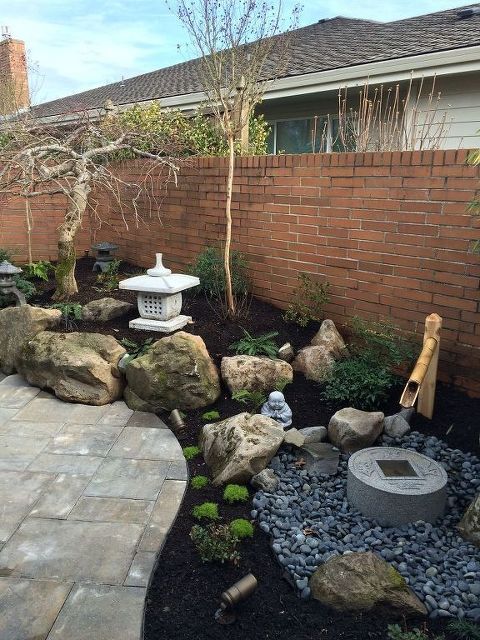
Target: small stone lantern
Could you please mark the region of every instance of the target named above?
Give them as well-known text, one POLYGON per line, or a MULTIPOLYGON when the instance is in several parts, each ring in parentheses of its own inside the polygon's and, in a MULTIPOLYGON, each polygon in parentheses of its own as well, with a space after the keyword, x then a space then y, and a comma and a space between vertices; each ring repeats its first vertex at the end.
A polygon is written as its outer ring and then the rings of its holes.
POLYGON ((103 272, 107 271, 109 265, 114 259, 112 253, 118 249, 118 245, 113 244, 108 242, 101 242, 91 246, 93 250, 97 251, 97 257, 92 270, 94 272, 103 272))
POLYGON ((141 317, 129 322, 129 328, 148 330, 169 333, 182 328, 191 320, 191 316, 181 315, 182 299, 182 291, 200 284, 200 280, 195 276, 180 274, 172 274, 171 270, 164 267, 162 263, 162 253, 156 253, 156 267, 147 270, 147 275, 136 276, 119 282, 119 289, 138 291, 137 300, 139 312, 141 317))
POLYGON ((7 261, 0 262, 0 294, 6 295, 11 294, 15 296, 16 300, 16 306, 22 306, 27 304, 24 294, 17 288, 14 276, 22 273, 22 269, 13 265, 7 261))

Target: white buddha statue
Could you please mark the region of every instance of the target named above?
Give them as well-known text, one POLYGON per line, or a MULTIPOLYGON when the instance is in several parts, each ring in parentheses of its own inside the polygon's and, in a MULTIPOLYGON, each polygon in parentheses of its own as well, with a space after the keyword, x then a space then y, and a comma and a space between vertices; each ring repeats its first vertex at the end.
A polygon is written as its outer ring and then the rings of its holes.
POLYGON ((275 420, 285 428, 289 427, 292 423, 292 412, 285 400, 284 394, 279 391, 273 391, 269 396, 268 401, 264 403, 261 409, 261 414, 268 416, 275 420))

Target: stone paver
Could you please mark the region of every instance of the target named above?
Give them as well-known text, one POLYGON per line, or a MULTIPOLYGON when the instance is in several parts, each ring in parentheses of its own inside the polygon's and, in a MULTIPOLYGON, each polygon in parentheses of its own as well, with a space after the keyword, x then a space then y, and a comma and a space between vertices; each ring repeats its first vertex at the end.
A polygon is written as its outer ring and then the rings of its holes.
POLYGON ((0 639, 6 640, 140 640, 145 593, 159 551, 175 517, 186 487, 187 469, 177 440, 165 424, 153 414, 133 412, 121 401, 101 407, 64 403, 47 393, 30 386, 18 375, 0 377, 0 639))
POLYGON ((0 541, 5 542, 17 528, 36 502, 44 489, 51 481, 52 476, 47 474, 34 473, 25 471, 0 471, 0 541))
POLYGON ((133 428, 126 426, 115 444, 110 451, 109 456, 114 457, 120 457, 147 460, 175 460, 183 458, 182 452, 179 446, 173 433, 167 429, 133 428))
POLYGON ((110 587, 88 584, 79 584, 73 589, 48 637, 48 640, 139 640, 142 621, 145 593, 145 589, 132 587, 110 587))
POLYGON ((157 556, 157 553, 149 552, 140 552, 135 555, 127 577, 125 581, 125 586, 130 586, 147 587, 148 585, 149 579, 154 567, 157 556))
POLYGON ((42 579, 56 579, 72 581, 91 581, 102 584, 122 584, 126 576, 143 530, 142 526, 136 524, 89 522, 33 518, 27 518, 9 540, 0 553, 0 575, 18 576, 42 579))
POLYGON ((75 507, 68 516, 69 520, 99 521, 104 522, 119 522, 145 524, 147 523, 154 506, 154 501, 137 500, 120 498, 110 498, 82 496, 77 503, 75 507))
POLYGON ((106 458, 85 490, 85 496, 114 497, 150 500, 155 500, 160 492, 168 471, 169 465, 168 461, 136 460, 113 458, 106 458))
POLYGON ((47 636, 72 587, 72 583, 66 583, 51 581, 20 580, 9 578, 0 578, 0 610, 2 614, 0 618, 0 639, 5 640, 44 640, 47 636))
POLYGON ((122 430, 122 427, 116 426, 66 424, 44 449, 44 453, 85 455, 96 456, 106 456, 112 447, 122 430))

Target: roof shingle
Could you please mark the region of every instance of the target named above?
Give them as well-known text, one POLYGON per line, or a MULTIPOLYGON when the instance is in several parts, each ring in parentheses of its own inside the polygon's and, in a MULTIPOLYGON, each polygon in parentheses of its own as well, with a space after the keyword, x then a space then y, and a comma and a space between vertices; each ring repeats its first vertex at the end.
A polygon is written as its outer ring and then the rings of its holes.
MULTIPOLYGON (((288 66, 283 76, 287 77, 353 66, 368 63, 466 47, 480 45, 480 12, 465 19, 458 18, 458 8, 387 23, 341 17, 321 21, 293 31, 288 66)), ((202 90, 200 75, 200 59, 195 59, 94 89, 41 104, 33 108, 36 117, 45 117, 102 107, 107 99, 111 99, 115 104, 122 105, 198 92, 202 90)), ((468 6, 480 8, 480 4, 468 6)))

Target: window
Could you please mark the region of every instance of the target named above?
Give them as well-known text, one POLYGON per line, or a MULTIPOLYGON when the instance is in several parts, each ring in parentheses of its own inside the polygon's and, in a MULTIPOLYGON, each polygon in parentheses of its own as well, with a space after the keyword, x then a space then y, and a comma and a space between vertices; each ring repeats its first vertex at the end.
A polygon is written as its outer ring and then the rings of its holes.
POLYGON ((267 149, 269 154, 283 153, 292 154, 327 152, 344 150, 341 142, 338 138, 338 118, 327 116, 318 116, 309 118, 269 121, 271 128, 267 141, 267 149))

